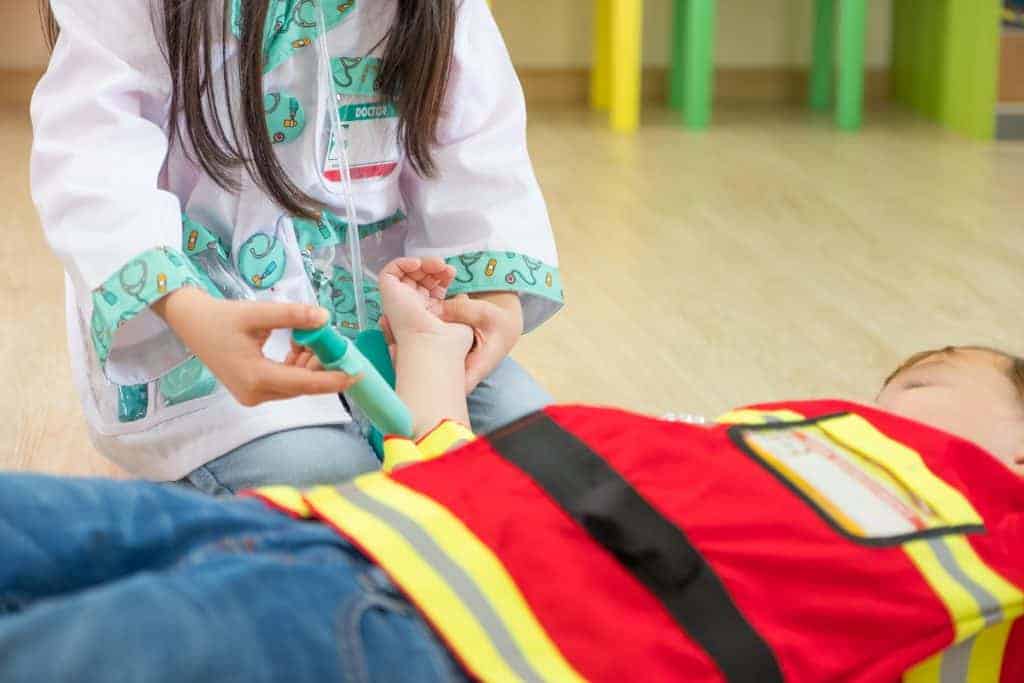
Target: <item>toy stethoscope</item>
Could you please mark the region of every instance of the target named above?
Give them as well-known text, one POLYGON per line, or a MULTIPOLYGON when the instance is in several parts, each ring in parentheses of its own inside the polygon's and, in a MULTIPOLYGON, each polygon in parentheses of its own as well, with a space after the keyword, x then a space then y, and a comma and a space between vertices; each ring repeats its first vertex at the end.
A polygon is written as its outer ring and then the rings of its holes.
MULTIPOLYGON (((359 226, 357 218, 345 130, 336 101, 330 57, 327 45, 327 21, 322 2, 317 4, 320 21, 323 27, 318 40, 320 55, 320 81, 317 85, 321 103, 326 103, 334 142, 334 148, 339 157, 340 175, 340 191, 336 184, 327 180, 319 168, 317 174, 324 189, 330 194, 342 197, 344 201, 349 265, 353 280, 353 291, 356 307, 356 320, 360 331, 367 330, 368 324, 364 286, 364 273, 359 226)), ((334 259, 334 246, 319 250, 313 258, 315 266, 329 269, 334 259)), ((322 140, 318 135, 317 159, 326 159, 327 154, 321 153, 322 140)))

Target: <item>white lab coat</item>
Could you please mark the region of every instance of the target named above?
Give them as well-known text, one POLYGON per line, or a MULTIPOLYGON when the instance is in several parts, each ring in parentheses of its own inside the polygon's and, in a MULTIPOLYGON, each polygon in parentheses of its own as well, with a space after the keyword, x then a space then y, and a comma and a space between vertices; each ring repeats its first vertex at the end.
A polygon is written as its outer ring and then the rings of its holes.
MULTIPOLYGON (((287 217, 243 172, 238 194, 222 191, 168 136, 170 82, 149 0, 51 0, 62 31, 47 72, 33 96, 32 190, 48 240, 66 269, 68 331, 74 376, 94 440, 100 451, 136 475, 170 481, 235 448, 268 433, 305 426, 344 423, 350 419, 335 396, 307 397, 245 409, 228 394, 148 306, 180 286, 200 284, 216 294, 225 292, 203 258, 208 255, 247 282, 253 298, 312 302, 317 298, 333 312, 335 324, 349 333, 357 327, 346 240, 349 208, 354 209, 360 230, 370 324, 380 316, 373 275, 398 255, 439 256, 458 267, 453 293, 502 290, 519 292, 529 330, 556 313, 562 301, 556 251, 545 205, 526 150, 524 104, 520 85, 485 0, 464 0, 459 8, 451 79, 435 152, 438 175, 427 180, 412 171, 396 141, 394 112, 381 105, 373 87, 380 42, 393 18, 395 0, 359 0, 325 4, 323 16, 316 0, 273 0, 267 28, 267 70, 264 77, 268 123, 280 161, 296 185, 327 205, 330 212, 320 226, 287 217), (348 162, 327 163, 335 101, 347 140, 348 162), (352 206, 325 176, 344 177, 346 168, 352 180, 352 206), (317 294, 310 285, 313 261, 327 277, 317 294)), ((279 361, 289 348, 286 331, 270 339, 265 354, 279 361)), ((226 47, 225 73, 235 74, 237 43, 231 36, 226 47)))

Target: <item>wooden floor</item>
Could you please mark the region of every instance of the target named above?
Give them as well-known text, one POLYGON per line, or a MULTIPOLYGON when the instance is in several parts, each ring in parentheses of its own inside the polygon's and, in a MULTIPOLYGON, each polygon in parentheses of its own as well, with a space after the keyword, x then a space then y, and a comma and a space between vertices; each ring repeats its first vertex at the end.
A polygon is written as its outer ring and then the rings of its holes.
MULTIPOLYGON (((801 112, 746 108, 721 111, 715 129, 706 135, 682 132, 668 113, 652 113, 635 139, 611 135, 592 114, 581 111, 533 111, 531 147, 558 234, 568 299, 565 313, 524 341, 517 353, 561 400, 621 405, 644 411, 717 413, 733 405, 764 400, 828 395, 870 399, 887 371, 904 356, 922 347, 969 342, 1024 349, 1024 145, 971 143, 899 112, 876 113, 861 136, 837 134, 826 121, 801 112)), ((0 109, 0 227, 5 237, 0 243, 0 380, 0 410, 10 426, 0 433, 0 468, 84 474, 115 473, 90 447, 70 380, 63 328, 61 271, 44 244, 28 194, 27 165, 31 131, 23 108, 0 109)))

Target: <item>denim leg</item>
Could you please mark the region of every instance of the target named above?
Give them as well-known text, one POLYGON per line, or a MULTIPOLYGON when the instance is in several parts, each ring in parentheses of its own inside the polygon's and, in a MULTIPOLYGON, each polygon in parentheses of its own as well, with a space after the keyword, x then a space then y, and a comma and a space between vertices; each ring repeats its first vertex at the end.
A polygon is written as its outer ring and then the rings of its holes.
POLYGON ((245 489, 268 485, 284 484, 300 487, 309 487, 319 484, 342 482, 380 467, 380 463, 355 422, 344 425, 301 428, 268 435, 232 451, 190 473, 182 482, 210 495, 229 495, 245 489))
MULTIPOLYGON (((102 579, 50 593, 50 597, 0 616, 0 681, 68 681, 161 683, 165 681, 321 682, 326 681, 464 681, 464 674, 424 622, 382 573, 323 524, 296 521, 264 510, 255 502, 231 504, 158 486, 47 481, 42 477, 21 484, 42 483, 53 505, 44 511, 37 507, 6 518, 2 540, 21 539, 16 554, 5 551, 5 564, 24 565, 12 575, 32 574, 35 569, 58 580, 62 572, 91 571, 94 564, 117 566, 102 579), (89 529, 104 529, 117 541, 97 547, 83 542, 72 520, 82 518, 89 529), (168 533, 161 515, 185 520, 186 529, 205 531, 200 542, 188 540, 187 533, 168 533), (136 524, 151 517, 162 530, 156 540, 136 524), (65 509, 54 494, 64 492, 80 495, 65 509), (134 501, 138 492, 116 493, 119 487, 139 489, 149 502, 134 501), (42 511, 53 515, 37 524, 27 516, 42 511), (38 541, 37 557, 32 557, 30 538, 38 541), (92 504, 82 498, 82 485, 92 504)), ((0 500, 17 491, 3 477, 0 500)), ((33 497, 20 493, 9 507, 17 509, 18 498, 31 504, 33 497)))
POLYGON ((287 521, 254 501, 218 502, 197 494, 148 483, 82 479, 67 479, 27 474, 0 475, 0 546, 4 560, 0 565, 0 611, 19 609, 39 599, 87 588, 145 569, 161 569, 175 564, 192 549, 219 536, 244 530, 279 528, 287 521))
POLYGON ((553 399, 533 378, 524 368, 511 358, 507 358, 468 396, 468 407, 473 430, 479 434, 487 434, 531 413, 538 411, 553 403, 553 399))

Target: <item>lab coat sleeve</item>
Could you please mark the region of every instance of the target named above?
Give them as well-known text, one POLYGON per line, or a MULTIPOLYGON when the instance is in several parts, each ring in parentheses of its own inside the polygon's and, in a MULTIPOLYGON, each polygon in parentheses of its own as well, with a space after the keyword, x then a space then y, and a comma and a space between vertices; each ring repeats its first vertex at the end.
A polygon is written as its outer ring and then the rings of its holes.
POLYGON ((71 279, 79 312, 89 324, 96 356, 111 381, 128 386, 153 380, 190 357, 188 351, 149 306, 161 298, 185 285, 203 286, 204 279, 181 250, 183 225, 180 204, 174 195, 159 188, 169 144, 164 128, 169 109, 170 81, 148 0, 51 0, 62 31, 46 73, 36 88, 31 107, 34 135, 31 165, 31 189, 48 241, 71 279))
POLYGON ((435 177, 423 178, 406 163, 402 173, 402 189, 407 205, 409 231, 406 246, 407 255, 442 257, 458 270, 450 295, 494 291, 511 291, 520 294, 526 331, 538 326, 562 308, 563 296, 556 249, 548 212, 528 154, 526 139, 526 109, 522 90, 501 35, 484 0, 464 0, 458 11, 453 63, 434 154, 437 170, 435 177))

